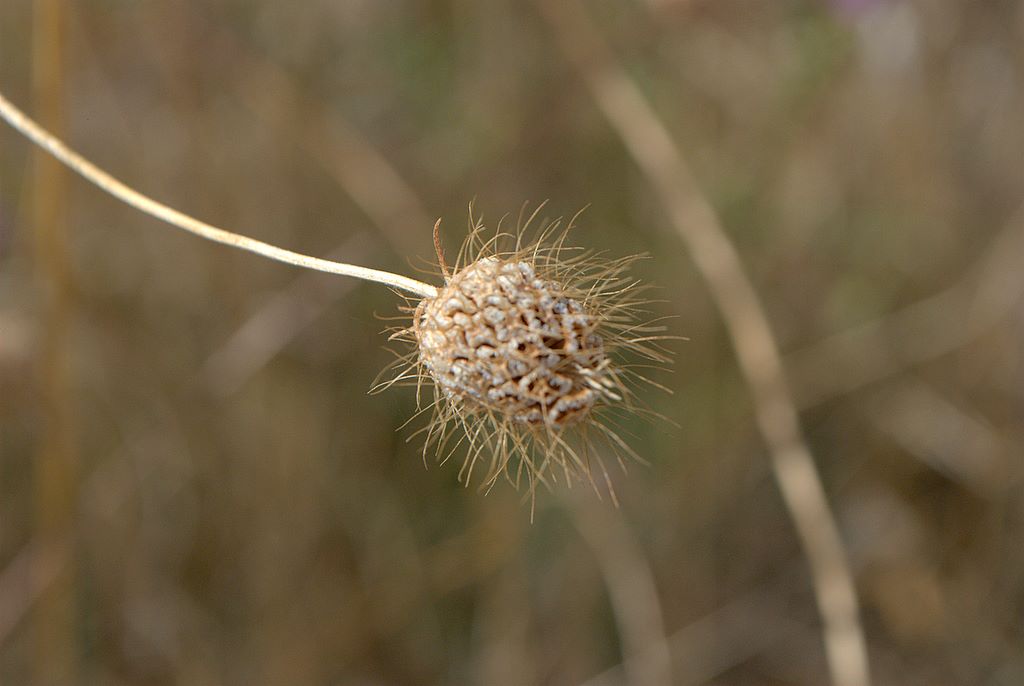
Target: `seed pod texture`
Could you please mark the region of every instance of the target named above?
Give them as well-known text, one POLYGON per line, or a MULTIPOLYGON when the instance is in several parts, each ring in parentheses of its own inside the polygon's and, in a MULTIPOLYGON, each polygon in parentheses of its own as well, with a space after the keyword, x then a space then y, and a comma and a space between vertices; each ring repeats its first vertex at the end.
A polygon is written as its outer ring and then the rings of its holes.
POLYGON ((597 486, 592 473, 597 466, 611 492, 611 482, 603 460, 611 457, 625 467, 624 455, 638 457, 614 428, 627 415, 641 412, 633 390, 646 380, 634 367, 637 360, 658 365, 670 360, 659 343, 661 327, 644 320, 640 294, 645 289, 625 274, 639 256, 611 259, 596 253, 566 246, 568 228, 557 221, 544 224, 533 241, 524 239, 529 220, 512 234, 498 230, 486 237, 483 225, 471 222, 471 229, 451 274, 442 264, 446 282, 435 297, 409 303, 412 325, 395 333, 416 347, 400 361, 398 374, 380 387, 409 380, 434 389, 432 421, 424 428, 427 448, 434 446, 443 462, 466 445, 466 458, 460 478, 468 483, 475 464, 482 459, 489 464, 483 486, 488 489, 502 475, 517 485, 525 478, 531 488, 557 480, 560 473, 569 481, 583 478, 597 486))
POLYGON ((486 256, 457 273, 436 298, 423 301, 417 311, 415 321, 420 360, 443 394, 462 401, 470 412, 491 408, 519 424, 564 427, 583 420, 603 394, 612 393, 604 373, 609 361, 597 328, 598 319, 577 300, 564 296, 559 285, 539 277, 529 261, 505 261, 486 256))

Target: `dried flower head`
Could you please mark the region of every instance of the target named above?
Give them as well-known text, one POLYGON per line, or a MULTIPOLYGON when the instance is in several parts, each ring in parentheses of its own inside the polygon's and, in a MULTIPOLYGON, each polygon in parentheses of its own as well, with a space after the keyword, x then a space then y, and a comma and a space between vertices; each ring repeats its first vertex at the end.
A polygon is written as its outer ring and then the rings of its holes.
POLYGON ((634 402, 635 383, 647 381, 632 363, 641 358, 659 365, 669 360, 659 343, 661 327, 642 319, 642 287, 625 274, 639 256, 616 259, 565 245, 572 220, 564 226, 558 220, 543 224, 532 241, 525 236, 539 208, 512 233, 503 232, 500 225, 491 235, 471 215, 470 232, 450 272, 438 243, 438 256, 445 283, 434 296, 409 305, 413 323, 392 335, 414 343, 416 349, 400 361, 398 374, 378 388, 409 380, 433 387, 433 399, 422 411, 433 411, 431 422, 421 430, 426 436, 424 452, 433 447, 443 462, 466 444, 466 458, 459 478, 468 483, 478 462, 486 461, 485 489, 504 476, 517 485, 525 479, 531 488, 564 475, 568 482, 582 477, 594 484, 593 469, 597 466, 614 497, 602 457, 612 455, 624 466, 623 455, 636 456, 616 429, 616 414, 641 411, 634 402))
POLYGON ((304 255, 208 224, 144 195, 110 175, 65 145, 0 94, 0 118, 80 175, 128 205, 197 236, 300 267, 382 283, 423 299, 408 304, 413 324, 395 333, 416 345, 399 374, 377 388, 414 378, 419 390, 426 381, 434 387, 433 418, 426 428, 425 450, 434 445, 443 462, 465 442, 469 445, 461 478, 468 482, 475 465, 484 457, 489 463, 484 486, 489 487, 503 474, 516 485, 526 476, 532 492, 537 483, 547 483, 563 472, 567 481, 583 476, 593 482, 592 467, 599 464, 611 491, 600 455, 611 453, 624 465, 623 454, 636 456, 614 428, 616 411, 638 412, 631 391, 637 381, 648 381, 626 359, 631 356, 662 364, 668 361, 652 321, 643 322, 639 286, 624 275, 637 256, 611 260, 599 254, 564 246, 568 229, 556 221, 542 226, 536 239, 525 241, 526 230, 543 205, 511 234, 502 231, 500 223, 493 236, 486 238, 483 225, 470 219, 470 230, 452 274, 445 263, 435 227, 435 243, 445 285, 439 288, 399 274, 304 255), (452 432, 453 425, 461 425, 463 432, 452 432))

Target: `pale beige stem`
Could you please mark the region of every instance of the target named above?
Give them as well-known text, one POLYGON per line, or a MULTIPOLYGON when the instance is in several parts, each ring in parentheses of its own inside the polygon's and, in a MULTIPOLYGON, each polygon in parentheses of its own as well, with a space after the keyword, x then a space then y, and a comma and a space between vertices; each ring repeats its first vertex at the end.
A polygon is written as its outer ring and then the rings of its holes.
POLYGON ((629 686, 667 686, 674 683, 672 672, 672 659, 666 635, 663 613, 651 565, 633 534, 618 514, 592 499, 575 497, 567 499, 575 525, 593 552, 606 585, 622 646, 624 672, 629 686))
POLYGON ((721 225, 715 211, 700 190, 680 150, 637 86, 618 62, 581 3, 571 0, 552 2, 537 0, 537 4, 555 31, 561 47, 577 69, 599 107, 657 193, 678 235, 685 242, 721 313, 742 369, 753 395, 757 423, 770 452, 773 470, 801 541, 811 569, 818 607, 823 621, 826 652, 833 682, 839 686, 865 686, 870 683, 866 643, 859 617, 857 597, 845 551, 822 484, 800 426, 797 411, 785 379, 778 348, 763 309, 734 246, 721 225))
POLYGON ((16 129, 71 169, 113 196, 149 215, 209 240, 239 248, 281 262, 309 269, 381 283, 428 298, 437 296, 436 288, 420 281, 388 272, 312 257, 284 249, 210 225, 156 201, 136 191, 82 157, 40 126, 0 94, 0 116, 16 129))

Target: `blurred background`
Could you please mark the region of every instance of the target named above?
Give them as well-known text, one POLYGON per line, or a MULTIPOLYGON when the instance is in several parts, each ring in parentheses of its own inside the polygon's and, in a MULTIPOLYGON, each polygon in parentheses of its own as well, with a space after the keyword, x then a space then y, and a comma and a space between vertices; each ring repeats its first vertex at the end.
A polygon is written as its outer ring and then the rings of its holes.
MULTIPOLYGON (((382 286, 304 272, 182 234, 58 171, 6 125, 0 135, 0 684, 825 684, 829 676, 808 568, 754 422, 750 396, 715 304, 655 192, 595 102, 566 51, 573 32, 531 2, 488 1, 256 0, 5 0, 0 5, 0 90, 91 159, 139 189, 204 220, 295 250, 405 273, 433 255, 429 229, 442 216, 449 251, 461 242, 470 200, 489 222, 546 198, 548 217, 584 212, 574 241, 617 255, 650 252, 636 273, 658 287, 656 313, 669 316, 677 362, 645 402, 679 425, 636 420, 630 442, 649 463, 614 473, 619 510, 580 487, 538 492, 534 523, 520 493, 501 483, 488 496, 457 483, 458 463, 423 465, 410 389, 366 396, 378 372, 394 358, 382 333, 400 300, 382 286), (646 669, 668 648, 669 672, 646 669)), ((667 127, 737 248, 766 308, 855 576, 877 684, 1024 684, 1024 54, 1024 4, 1010 0, 633 0, 586 4, 583 14, 667 127)))

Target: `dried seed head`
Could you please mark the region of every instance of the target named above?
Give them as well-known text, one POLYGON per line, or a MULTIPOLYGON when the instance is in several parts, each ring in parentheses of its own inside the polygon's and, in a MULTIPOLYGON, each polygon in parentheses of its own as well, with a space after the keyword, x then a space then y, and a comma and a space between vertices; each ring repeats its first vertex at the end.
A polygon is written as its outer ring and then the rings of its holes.
POLYGON ((669 360, 651 333, 661 329, 639 320, 641 287, 623 275, 637 256, 614 260, 565 246, 567 228, 554 221, 544 226, 535 240, 524 246, 523 225, 513 235, 498 231, 485 241, 481 224, 473 224, 451 275, 441 257, 441 270, 447 282, 435 296, 410 305, 413 324, 395 335, 413 342, 417 349, 405 358, 406 367, 383 387, 407 379, 434 387, 433 419, 425 429, 427 446, 435 446, 443 462, 465 442, 469 453, 460 477, 468 481, 476 461, 484 458, 491 464, 484 481, 487 488, 503 475, 518 484, 524 475, 531 486, 553 480, 560 471, 569 480, 583 476, 593 483, 591 468, 598 464, 608 480, 600 457, 613 454, 624 467, 623 454, 636 456, 613 428, 616 413, 637 413, 632 390, 635 381, 646 381, 622 358, 638 356, 662 364, 669 360), (458 423, 462 432, 450 431, 458 423))
POLYGON ((602 395, 614 395, 605 373, 609 363, 598 328, 598 317, 588 312, 579 301, 565 296, 561 285, 541 279, 528 261, 503 261, 495 257, 484 257, 458 272, 434 299, 425 300, 418 306, 414 325, 419 344, 419 358, 428 373, 450 400, 460 401, 470 413, 492 409, 519 424, 562 428, 583 420, 602 395))

